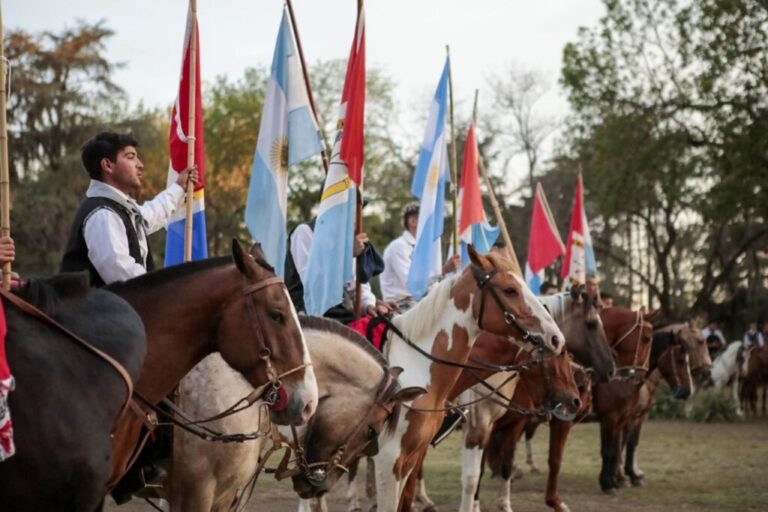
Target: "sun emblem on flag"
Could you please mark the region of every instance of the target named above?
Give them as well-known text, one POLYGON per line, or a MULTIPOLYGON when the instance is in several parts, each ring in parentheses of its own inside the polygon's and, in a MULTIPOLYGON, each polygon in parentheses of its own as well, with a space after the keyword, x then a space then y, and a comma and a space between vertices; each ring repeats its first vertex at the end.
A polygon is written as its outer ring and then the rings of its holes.
POLYGON ((433 185, 437 185, 439 177, 439 170, 437 165, 433 165, 429 170, 428 179, 429 184, 433 185))
POLYGON ((288 142, 286 137, 279 137, 273 141, 270 151, 270 158, 273 168, 281 174, 286 174, 288 170, 288 142))

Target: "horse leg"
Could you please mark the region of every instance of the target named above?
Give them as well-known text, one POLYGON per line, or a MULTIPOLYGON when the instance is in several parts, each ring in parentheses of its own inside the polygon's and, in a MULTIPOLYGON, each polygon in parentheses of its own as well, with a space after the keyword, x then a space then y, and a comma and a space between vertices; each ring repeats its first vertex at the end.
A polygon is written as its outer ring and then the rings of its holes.
POLYGON ((415 492, 415 502, 420 504, 424 512, 435 512, 435 503, 431 500, 426 491, 424 476, 424 471, 423 458, 421 463, 418 467, 416 471, 417 482, 415 492))
POLYGON ((734 375, 733 382, 731 388, 733 402, 736 406, 736 411, 738 416, 743 418, 745 416, 744 411, 741 406, 741 402, 739 394, 739 377, 734 375))
POLYGON ((523 433, 527 420, 521 418, 514 422, 507 428, 503 431, 494 431, 491 438, 491 443, 489 449, 495 449, 500 453, 496 457, 500 462, 498 465, 498 472, 502 478, 502 482, 497 500, 497 506, 499 511, 506 512, 512 512, 510 495, 511 491, 511 482, 516 479, 516 474, 519 470, 514 466, 514 461, 517 442, 518 442, 523 433), (501 441, 497 438, 503 436, 501 441))
POLYGON ((615 423, 615 418, 602 418, 600 425, 601 437, 601 450, 602 466, 599 478, 599 482, 602 490, 607 494, 614 495, 617 489, 616 476, 618 455, 620 444, 621 434, 619 429, 615 423))
POLYGON ((311 499, 305 499, 299 498, 298 512, 311 512, 311 499))
POLYGON ((346 493, 346 498, 348 502, 347 511, 350 512, 360 512, 362 509, 361 500, 361 496, 363 492, 362 486, 364 485, 364 480, 358 473, 360 463, 360 459, 357 459, 349 466, 348 485, 346 493))
POLYGON ((625 474, 630 477, 630 480, 633 486, 642 486, 642 480, 645 476, 643 471, 639 469, 636 456, 643 419, 642 418, 631 426, 628 430, 626 445, 625 474))
MULTIPOLYGON (((473 512, 475 509, 475 496, 478 488, 480 475, 483 450, 481 446, 468 447, 464 446, 462 450, 462 492, 459 512, 473 512)), ((479 501, 477 504, 477 510, 479 510, 479 501)))
POLYGON ((526 462, 529 467, 530 472, 536 474, 540 473, 540 469, 536 466, 533 458, 532 439, 536 432, 540 424, 538 421, 531 421, 526 425, 525 432, 526 462))
POLYGON ((411 512, 415 510, 414 503, 415 490, 418 479, 418 472, 420 471, 424 458, 423 454, 417 464, 406 480, 402 491, 398 508, 398 512, 411 512))
POLYGON ((546 504, 551 507, 557 512, 570 512, 568 506, 560 499, 558 487, 558 479, 563 457, 566 442, 571 429, 573 426, 573 422, 565 422, 553 418, 550 422, 550 431, 549 454, 548 462, 549 470, 545 500, 546 504))

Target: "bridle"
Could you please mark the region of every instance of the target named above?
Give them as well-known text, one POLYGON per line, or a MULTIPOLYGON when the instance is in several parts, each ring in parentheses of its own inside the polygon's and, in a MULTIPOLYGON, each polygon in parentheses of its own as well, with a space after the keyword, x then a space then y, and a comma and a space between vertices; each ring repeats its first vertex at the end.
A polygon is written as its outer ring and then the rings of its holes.
POLYGON ((636 328, 638 331, 637 339, 632 364, 628 366, 620 366, 616 368, 616 377, 621 378, 644 378, 648 370, 650 354, 650 350, 647 352, 644 363, 639 361, 640 349, 642 342, 642 334, 645 323, 642 316, 642 313, 639 309, 636 313, 636 318, 634 323, 627 332, 622 335, 616 342, 611 345, 611 349, 615 350, 636 328))
POLYGON ((492 280, 499 271, 495 268, 487 272, 475 265, 470 265, 471 272, 481 293, 480 304, 478 316, 478 327, 483 331, 483 322, 485 307, 486 292, 490 293, 492 297, 502 313, 506 324, 514 327, 520 332, 522 341, 530 343, 536 346, 546 348, 545 342, 541 335, 532 333, 522 326, 515 315, 505 307, 499 295, 495 286, 491 285, 492 280))
POLYGON ((394 413, 394 407, 387 407, 385 400, 391 393, 396 383, 395 379, 387 368, 382 367, 384 374, 379 384, 376 396, 366 414, 362 416, 353 429, 344 440, 325 461, 308 462, 295 426, 291 426, 293 443, 286 452, 284 460, 289 456, 291 449, 296 453, 295 467, 289 470, 275 473, 278 480, 302 474, 311 485, 317 487, 323 484, 334 469, 339 469, 345 473, 349 472, 348 465, 376 439, 378 432, 374 438, 369 439, 354 450, 348 450, 350 444, 368 424, 371 417, 378 408, 384 409, 387 413, 387 419, 391 418, 394 413))

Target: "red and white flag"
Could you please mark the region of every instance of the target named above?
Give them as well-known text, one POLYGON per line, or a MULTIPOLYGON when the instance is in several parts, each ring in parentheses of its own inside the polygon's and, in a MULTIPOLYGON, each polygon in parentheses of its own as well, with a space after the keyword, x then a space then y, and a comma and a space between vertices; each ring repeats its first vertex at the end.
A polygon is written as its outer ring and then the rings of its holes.
POLYGON ((345 109, 342 133, 340 157, 347 165, 349 177, 354 181, 358 188, 362 188, 364 156, 364 114, 366 85, 365 60, 365 25, 364 10, 361 8, 358 14, 354 39, 350 53, 341 102, 345 109))
POLYGON ((530 289, 538 294, 543 279, 544 269, 552 263, 566 251, 560 236, 541 184, 537 183, 534 199, 533 209, 529 239, 527 260, 525 270, 526 281, 530 289))
POLYGON ((562 268, 561 275, 566 281, 566 287, 585 283, 587 274, 595 273, 594 255, 583 203, 583 189, 581 172, 579 173, 577 183, 565 256, 562 268))

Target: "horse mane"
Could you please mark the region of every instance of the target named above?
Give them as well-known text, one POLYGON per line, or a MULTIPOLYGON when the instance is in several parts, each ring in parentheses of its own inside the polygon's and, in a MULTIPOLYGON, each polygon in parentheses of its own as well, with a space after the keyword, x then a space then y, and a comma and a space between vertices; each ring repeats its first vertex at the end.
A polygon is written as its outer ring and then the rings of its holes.
POLYGON ((429 330, 434 327, 438 319, 443 313, 450 299, 450 293, 456 281, 461 274, 456 274, 444 280, 430 290, 429 293, 412 308, 401 315, 395 317, 392 321, 403 333, 416 342, 423 337, 429 334, 429 330))
POLYGON ((224 256, 188 262, 180 265, 174 265, 160 269, 138 276, 127 281, 120 281, 109 284, 106 289, 120 293, 149 286, 160 286, 172 282, 180 277, 215 268, 228 264, 232 264, 232 260, 231 256, 224 256))
POLYGON ((299 319, 302 329, 314 329, 335 334, 358 346, 379 363, 383 370, 388 371, 388 363, 381 353, 377 350, 360 334, 356 331, 337 321, 322 317, 316 316, 308 316, 301 314, 299 319))
POLYGON ((51 316, 56 316, 65 301, 72 299, 84 298, 90 289, 90 279, 87 271, 82 272, 64 273, 53 276, 27 279, 24 286, 15 292, 18 296, 51 316))
POLYGON ((565 306, 569 293, 567 292, 562 292, 556 294, 539 296, 538 299, 543 304, 555 321, 557 323, 564 318, 565 312, 565 306))

